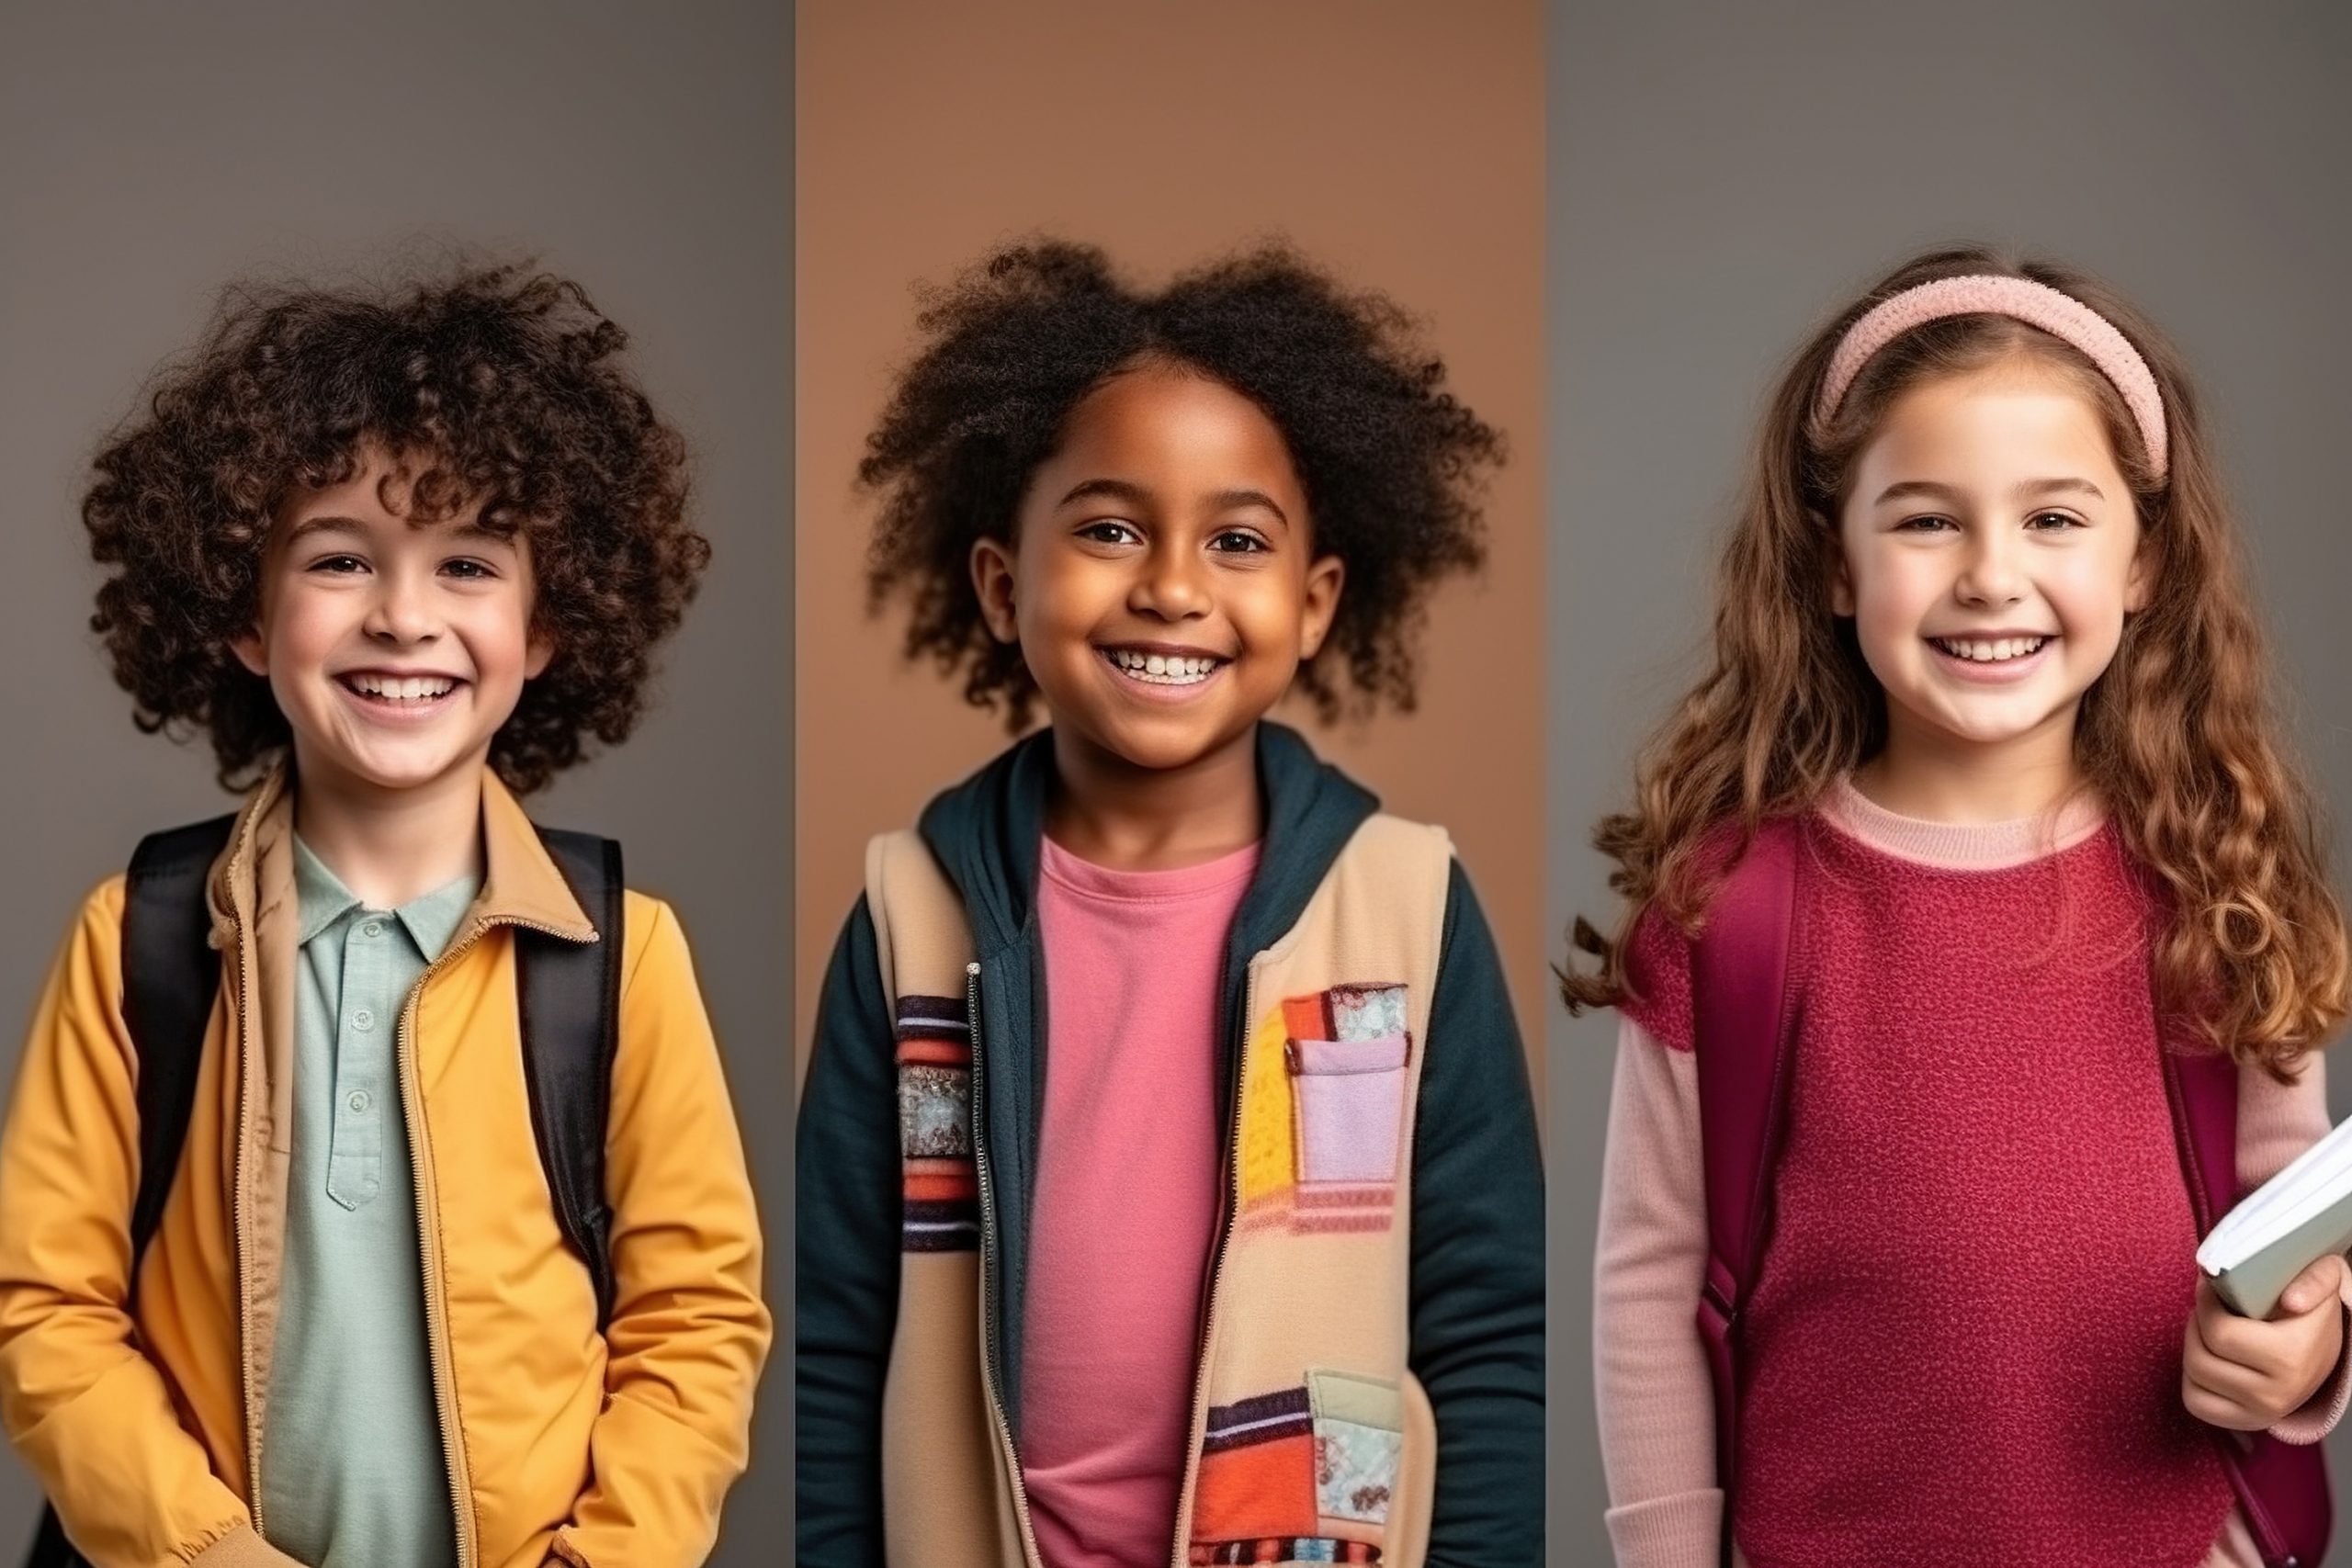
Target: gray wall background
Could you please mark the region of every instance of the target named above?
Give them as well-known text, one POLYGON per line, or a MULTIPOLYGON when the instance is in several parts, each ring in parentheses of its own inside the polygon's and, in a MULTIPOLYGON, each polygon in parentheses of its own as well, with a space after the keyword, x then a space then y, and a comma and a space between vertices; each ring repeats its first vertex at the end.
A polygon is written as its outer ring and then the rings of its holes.
MULTIPOLYGON (((428 260, 455 245, 538 259, 572 276, 633 335, 632 357, 651 395, 695 446, 699 525, 715 543, 715 567, 665 665, 656 707, 628 746, 582 769, 534 805, 543 818, 622 838, 633 883, 674 900, 689 932, 759 1180, 782 1352, 788 1291, 789 999, 777 989, 788 950, 791 39, 789 9, 752 0, 657 6, 596 0, 406 4, 43 5, 0 3, 0 472, 6 476, 0 622, 16 765, 0 784, 11 828, 0 837, 0 876, 10 889, 0 931, 0 1078, 12 1078, 21 1027, 70 913, 90 884, 121 865, 140 832, 222 810, 206 750, 139 735, 85 626, 94 584, 76 511, 89 455, 160 360, 192 344, 220 285, 241 275, 344 276, 397 254, 428 260)), ((765 1381, 751 1476, 732 1495, 717 1563, 774 1562, 788 1513, 789 1372, 765 1381)), ((28 1474, 0 1461, 0 1562, 16 1561, 40 1506, 28 1474)))
MULTIPOLYGON (((1590 827, 1629 795, 1631 751, 1695 673, 1713 559, 1740 461, 1771 379, 1814 324, 1914 248, 1977 236, 2058 254, 2108 275, 2166 327, 2196 372, 2242 515, 2299 736, 2339 824, 2352 822, 2352 690, 2346 678, 2347 536, 2341 459, 2352 424, 2352 305, 2343 291, 2352 220, 2344 184, 2352 141, 2352 13, 2324 4, 1990 4, 1959 7, 1870 4, 1554 6, 1549 46, 1551 483, 1550 920, 1555 944, 1574 911, 1612 915, 1590 827)), ((1572 1020, 1551 1007, 1551 1562, 1609 1562, 1590 1376, 1590 1259, 1615 1016, 1572 1020)), ((2352 1108, 2352 1066, 2337 1062, 2332 1096, 2339 1118, 2352 1108)), ((2352 1483, 2352 1433, 2334 1441, 2338 1488, 2352 1483)))

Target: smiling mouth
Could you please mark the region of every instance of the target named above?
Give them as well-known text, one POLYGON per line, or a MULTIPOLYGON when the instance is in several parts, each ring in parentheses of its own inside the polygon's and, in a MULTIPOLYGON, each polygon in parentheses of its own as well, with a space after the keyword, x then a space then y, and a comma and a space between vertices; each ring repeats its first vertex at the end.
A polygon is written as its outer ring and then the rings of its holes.
POLYGON ((1179 687, 1195 685, 1206 680, 1230 660, 1205 655, 1172 655, 1130 648, 1103 648, 1099 650, 1107 661, 1125 677, 1148 684, 1179 687))
POLYGON ((463 682, 450 676, 421 676, 399 677, 372 673, 359 673, 336 676, 337 684, 367 703, 396 709, 417 710, 426 708, 451 694, 463 682))
POLYGON ((2050 635, 1985 638, 1929 637, 1926 640, 1950 657, 1974 663, 2000 663, 2030 657, 2055 638, 2050 635))

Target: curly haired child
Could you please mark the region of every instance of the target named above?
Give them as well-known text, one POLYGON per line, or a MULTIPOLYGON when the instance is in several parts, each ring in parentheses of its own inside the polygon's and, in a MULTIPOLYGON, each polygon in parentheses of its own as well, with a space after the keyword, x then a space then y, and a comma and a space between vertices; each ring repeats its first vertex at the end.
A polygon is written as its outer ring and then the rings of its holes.
POLYGON ((148 404, 98 455, 83 516, 105 578, 95 619, 142 730, 204 733, 242 807, 186 869, 181 901, 219 955, 200 962, 176 1163, 156 1156, 149 1079, 171 1073, 151 973, 125 965, 142 922, 140 861, 89 896, 40 999, 0 1147, 0 1417, 52 1504, 40 1551, 95 1564, 695 1564, 710 1550, 723 1492, 746 1463, 751 1393, 771 1331, 758 1292, 760 1241, 740 1141, 683 934, 664 904, 611 883, 598 897, 516 801, 635 724, 654 649, 676 627, 709 552, 687 519, 684 446, 618 361, 626 336, 570 281, 501 266, 379 292, 298 288, 232 291, 200 348, 160 375, 148 404), (542 1070, 552 1019, 582 1006, 604 1032, 577 1089, 542 1070), (605 1002, 544 998, 533 975, 605 976, 605 1002), (564 1171, 595 1171, 576 1233, 564 1171))
POLYGON ((1569 1003, 1622 1010, 1595 1279, 1598 1397, 1619 1562, 1793 1564, 2279 1564, 2320 1560, 2328 1507, 2315 1444, 2345 1407, 2343 1259, 2306 1269, 2268 1322, 2232 1317, 2193 1262, 2199 1232, 2327 1130, 2319 1046, 2346 1012, 2346 926, 2326 878, 2311 790, 2283 748, 2233 522, 2187 373, 2152 323, 2113 290, 2075 269, 1970 248, 1920 255, 1877 284, 1812 338, 1778 385, 1720 571, 1713 665, 1640 758, 1634 805, 1599 828, 1626 908, 1614 940, 1579 931, 1604 965, 1566 982, 1569 1003))
POLYGON ((1391 304, 1346 291, 1281 249, 1241 255, 1144 293, 1119 281, 1097 250, 1044 242, 1001 251, 929 303, 927 339, 871 437, 861 478, 884 497, 870 585, 911 605, 908 654, 933 659, 1017 732, 1038 705, 1051 722, 868 850, 866 883, 829 968, 798 1122, 797 1342, 798 1560, 803 1563, 1348 1562, 1532 1565, 1542 1541, 1543 1197, 1525 1065, 1490 935, 1442 831, 1399 821, 1265 715, 1295 682, 1329 711, 1412 700, 1415 626, 1432 584, 1481 560, 1477 483, 1501 440, 1448 392, 1391 304))

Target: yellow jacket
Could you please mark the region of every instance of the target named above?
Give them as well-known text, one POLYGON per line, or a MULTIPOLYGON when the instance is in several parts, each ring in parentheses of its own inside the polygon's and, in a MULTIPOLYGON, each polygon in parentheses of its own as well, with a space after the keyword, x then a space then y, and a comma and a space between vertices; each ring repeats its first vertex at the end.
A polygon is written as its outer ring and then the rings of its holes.
MULTIPOLYGON (((601 1337, 590 1274, 561 1236, 538 1161, 520 1063, 512 930, 518 923, 583 942, 596 934, 513 797, 485 776, 485 883, 456 935, 407 998, 400 1019, 398 1070, 414 1164, 429 1347, 455 1504, 459 1568, 533 1568, 551 1559, 594 1568, 686 1568, 709 1552, 725 1489, 747 1464, 752 1392, 770 1339, 752 1195, 715 1045, 676 919, 660 900, 628 893, 606 1159, 616 1301, 601 1337)), ((285 1564, 256 1501, 288 1168, 296 928, 290 799, 280 772, 249 799, 207 886, 224 975, 205 1042, 186 1146, 158 1228, 130 1291, 129 1220, 139 1173, 132 1053, 121 1012, 119 875, 88 897, 40 998, 0 1141, 0 1422, 56 1506, 70 1539, 96 1566, 285 1564)))

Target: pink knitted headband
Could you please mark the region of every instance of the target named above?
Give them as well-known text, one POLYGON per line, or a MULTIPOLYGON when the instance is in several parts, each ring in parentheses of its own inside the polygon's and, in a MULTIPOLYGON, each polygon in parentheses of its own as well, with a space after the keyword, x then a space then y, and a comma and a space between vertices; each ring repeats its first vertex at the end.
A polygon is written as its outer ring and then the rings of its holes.
POLYGON ((2044 284, 2012 275, 1972 275, 1933 280, 1899 292, 1869 310, 1848 329, 1832 356, 1815 411, 1815 423, 1826 423, 1865 363, 1901 334, 1936 319, 1979 313, 2005 315, 2053 334, 2079 350, 2114 385, 2132 414, 2155 474, 2161 479, 2167 471, 2168 447, 2162 400, 2154 377, 2143 357, 2120 330, 2085 304, 2044 284))

